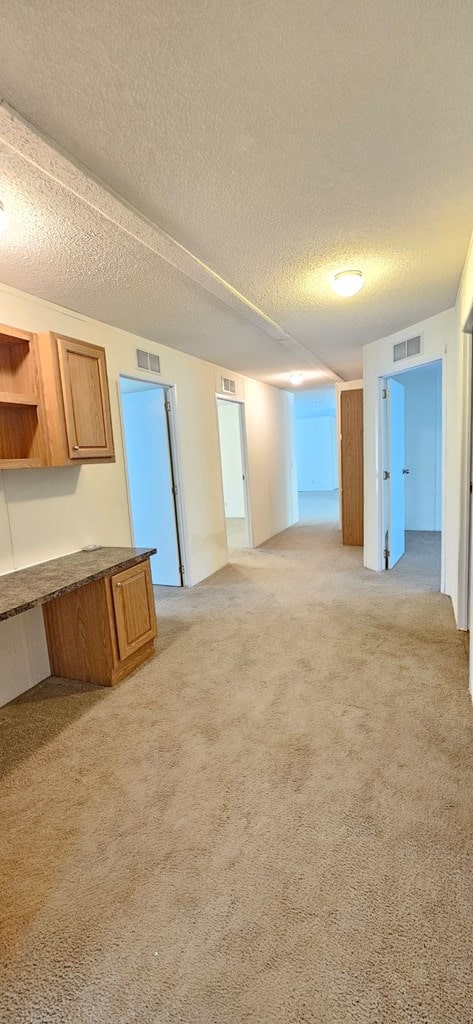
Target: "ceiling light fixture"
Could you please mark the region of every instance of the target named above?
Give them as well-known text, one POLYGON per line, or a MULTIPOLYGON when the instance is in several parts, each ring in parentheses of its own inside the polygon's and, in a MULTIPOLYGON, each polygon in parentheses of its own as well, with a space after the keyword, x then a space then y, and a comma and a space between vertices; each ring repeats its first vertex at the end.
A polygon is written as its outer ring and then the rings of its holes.
POLYGON ((299 372, 294 372, 290 374, 289 375, 289 379, 292 384, 297 386, 301 384, 304 378, 304 377, 303 373, 299 372))
POLYGON ((339 295, 343 297, 350 297, 356 294, 363 286, 364 282, 363 273, 358 270, 348 270, 334 274, 331 282, 333 290, 339 295))
POLYGON ((2 202, 0 200, 0 232, 2 232, 6 227, 8 223, 8 217, 6 213, 2 202))

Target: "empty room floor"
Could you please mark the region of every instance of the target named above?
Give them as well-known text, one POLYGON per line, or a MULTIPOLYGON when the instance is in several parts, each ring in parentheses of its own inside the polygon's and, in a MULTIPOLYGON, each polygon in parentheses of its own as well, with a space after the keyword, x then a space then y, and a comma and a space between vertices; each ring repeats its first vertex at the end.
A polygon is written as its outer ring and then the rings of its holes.
POLYGON ((339 521, 339 490, 333 490, 331 491, 307 491, 298 493, 299 507, 299 516, 300 522, 325 523, 330 523, 337 524, 339 521))
POLYGON ((440 590, 441 580, 441 533, 436 531, 405 531, 405 554, 390 572, 404 584, 408 587, 412 584, 426 590, 440 590))
POLYGON ((248 530, 246 518, 233 518, 227 517, 225 521, 226 526, 227 544, 230 552, 248 548, 248 530))
POLYGON ((376 574, 362 569, 360 549, 341 548, 338 528, 308 524, 291 528, 192 590, 170 591, 158 599, 159 655, 113 691, 52 679, 0 711, 4 765, 1 786, 2 889, 0 931, 5 965, 0 993, 0 1019, 16 1024, 387 1024, 471 1024, 472 1014, 473 867, 471 833, 473 802, 473 712, 468 692, 466 655, 447 598, 431 589, 421 573, 376 574))

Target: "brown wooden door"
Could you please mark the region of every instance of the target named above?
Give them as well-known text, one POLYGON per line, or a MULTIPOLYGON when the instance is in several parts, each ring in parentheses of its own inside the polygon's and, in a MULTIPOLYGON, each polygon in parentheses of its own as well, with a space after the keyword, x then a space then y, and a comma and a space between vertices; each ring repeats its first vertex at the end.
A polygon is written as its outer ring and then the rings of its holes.
POLYGON ((113 576, 111 582, 120 660, 124 660, 156 637, 157 630, 154 600, 151 578, 149 561, 145 561, 113 576))
POLYGON ((88 458, 113 458, 114 452, 108 385, 106 371, 105 352, 103 348, 72 339, 58 337, 57 342, 60 376, 64 405, 65 421, 69 458, 82 460, 88 458))
POLYGON ((363 534, 363 389, 343 390, 340 395, 341 440, 342 532, 344 545, 363 546, 364 541, 363 534))

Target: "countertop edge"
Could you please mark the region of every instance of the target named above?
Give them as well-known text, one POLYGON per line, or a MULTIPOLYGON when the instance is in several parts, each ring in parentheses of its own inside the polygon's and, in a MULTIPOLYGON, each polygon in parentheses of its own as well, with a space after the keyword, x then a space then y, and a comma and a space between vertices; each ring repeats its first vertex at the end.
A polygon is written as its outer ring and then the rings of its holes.
MULTIPOLYGON (((74 591, 88 584, 132 567, 148 559, 158 551, 154 547, 131 556, 103 569, 96 570, 78 580, 72 582, 59 587, 36 599, 29 600, 13 606, 6 611, 0 612, 0 622, 47 603, 63 595, 74 591)), ((13 575, 15 571, 24 572, 28 567, 19 570, 15 570, 11 573, 4 574, 5 577, 13 575)), ((78 554, 78 551, 71 554, 78 554)))

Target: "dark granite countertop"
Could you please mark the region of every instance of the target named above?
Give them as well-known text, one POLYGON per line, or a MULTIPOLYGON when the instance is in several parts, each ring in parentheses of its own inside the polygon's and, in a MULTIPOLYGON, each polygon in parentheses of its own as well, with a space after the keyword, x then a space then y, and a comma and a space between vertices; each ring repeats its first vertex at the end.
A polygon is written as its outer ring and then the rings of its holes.
POLYGON ((0 576, 0 621, 18 614, 76 589, 86 584, 130 567, 144 560, 156 552, 155 548, 102 547, 92 551, 80 551, 5 574, 0 576))

